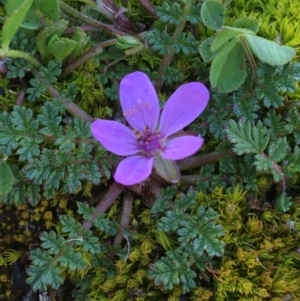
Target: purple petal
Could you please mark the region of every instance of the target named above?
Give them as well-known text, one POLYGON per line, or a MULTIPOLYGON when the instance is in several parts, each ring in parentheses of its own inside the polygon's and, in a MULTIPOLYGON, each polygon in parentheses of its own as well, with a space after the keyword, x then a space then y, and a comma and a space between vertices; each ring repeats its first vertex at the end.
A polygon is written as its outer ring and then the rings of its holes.
POLYGON ((107 120, 97 120, 92 123, 91 128, 93 136, 108 150, 115 154, 122 156, 126 156, 135 154, 139 151, 137 139, 134 133, 127 127, 119 122, 107 120))
POLYGON ((179 160, 187 157, 192 155, 198 151, 204 143, 204 139, 199 136, 195 136, 187 135, 185 136, 184 136, 173 139, 167 143, 161 155, 163 158, 171 160, 179 160))
POLYGON ((141 182, 147 179, 150 175, 152 171, 153 163, 154 158, 149 158, 142 156, 131 156, 121 161, 118 166, 114 175, 115 181, 121 184, 128 186, 136 184, 141 182))
POLYGON ((209 98, 209 92, 207 88, 201 83, 195 82, 194 82, 181 85, 171 96, 164 107, 161 117, 160 122, 160 130, 163 136, 167 136, 180 130, 195 120, 205 108, 208 102, 209 98))
POLYGON ((152 133, 157 127, 160 110, 158 98, 155 90, 150 80, 146 74, 141 72, 133 72, 123 78, 120 84, 120 100, 124 115, 130 125, 135 129, 142 131, 143 132, 147 125, 152 133))

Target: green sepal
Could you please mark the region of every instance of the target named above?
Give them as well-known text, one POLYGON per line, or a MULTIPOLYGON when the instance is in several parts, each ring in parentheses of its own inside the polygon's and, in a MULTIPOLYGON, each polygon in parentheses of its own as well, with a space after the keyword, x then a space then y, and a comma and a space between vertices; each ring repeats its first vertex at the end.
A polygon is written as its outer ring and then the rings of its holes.
POLYGON ((162 178, 169 182, 175 183, 179 181, 180 177, 180 172, 178 167, 175 161, 166 160, 160 157, 159 157, 155 159, 154 164, 155 169, 162 178))
POLYGON ((57 35, 54 35, 49 42, 48 47, 50 53, 54 56, 56 62, 61 61, 71 54, 73 50, 77 47, 77 42, 67 38, 58 37, 57 35))

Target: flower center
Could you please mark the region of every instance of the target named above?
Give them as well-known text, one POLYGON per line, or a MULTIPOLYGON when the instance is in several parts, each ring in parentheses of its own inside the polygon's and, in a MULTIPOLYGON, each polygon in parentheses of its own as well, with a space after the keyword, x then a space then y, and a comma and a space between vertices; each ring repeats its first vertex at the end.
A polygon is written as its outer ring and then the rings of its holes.
POLYGON ((147 126, 144 132, 134 131, 138 141, 140 149, 143 154, 147 156, 155 156, 159 154, 161 152, 162 148, 162 141, 160 138, 160 134, 158 133, 151 133, 148 126, 147 126))

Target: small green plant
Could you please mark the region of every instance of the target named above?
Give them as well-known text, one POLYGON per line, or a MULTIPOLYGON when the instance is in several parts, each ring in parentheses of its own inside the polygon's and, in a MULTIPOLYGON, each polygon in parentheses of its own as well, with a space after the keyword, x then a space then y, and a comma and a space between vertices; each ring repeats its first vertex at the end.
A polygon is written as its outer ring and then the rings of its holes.
POLYGON ((300 29, 298 19, 299 5, 298 1, 223 0, 128 0, 82 1, 2 0, 0 6, 1 31, 0 74, 0 298, 20 301, 36 291, 57 300, 167 301, 192 300, 197 301, 300 300, 299 278, 300 220, 299 201, 300 173, 299 44, 300 29))
POLYGON ((244 83, 247 75, 247 70, 246 59, 247 59, 255 77, 257 69, 253 54, 262 62, 274 66, 281 66, 286 64, 292 60, 296 53, 292 47, 279 45, 275 42, 256 36, 259 28, 259 22, 251 18, 243 18, 235 20, 231 27, 224 26, 225 16, 225 6, 214 0, 207 0, 202 4, 201 17, 205 25, 210 28, 217 31, 216 36, 202 41, 199 48, 201 56, 205 62, 212 62, 210 72, 210 80, 212 87, 217 89, 219 93, 227 93, 237 89, 244 83))

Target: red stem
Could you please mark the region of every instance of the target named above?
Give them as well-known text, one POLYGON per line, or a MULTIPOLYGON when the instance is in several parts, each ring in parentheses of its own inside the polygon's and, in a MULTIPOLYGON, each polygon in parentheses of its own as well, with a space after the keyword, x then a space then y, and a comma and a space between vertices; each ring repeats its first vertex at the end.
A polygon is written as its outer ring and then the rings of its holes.
POLYGON ((97 214, 106 212, 113 204, 118 196, 125 190, 125 186, 119 184, 115 182, 110 186, 110 187, 103 197, 100 201, 95 208, 96 212, 91 218, 91 221, 88 221, 84 222, 83 227, 85 229, 90 229, 92 226, 92 220, 96 218, 97 214))
POLYGON ((132 211, 133 201, 133 197, 132 193, 128 192, 126 194, 125 192, 123 203, 123 209, 120 223, 120 227, 118 232, 114 240, 113 245, 113 246, 118 247, 120 247, 123 239, 123 234, 125 229, 128 225, 130 220, 130 216, 132 211))

